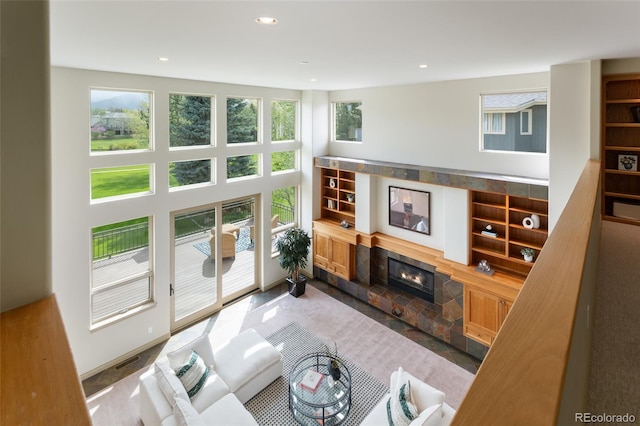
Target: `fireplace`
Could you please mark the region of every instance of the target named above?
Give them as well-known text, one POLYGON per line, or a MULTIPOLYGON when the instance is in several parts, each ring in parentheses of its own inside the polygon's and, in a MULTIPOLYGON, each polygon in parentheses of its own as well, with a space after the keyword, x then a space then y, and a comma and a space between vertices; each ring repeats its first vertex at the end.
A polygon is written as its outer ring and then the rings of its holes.
POLYGON ((388 257, 388 284, 391 286, 421 298, 429 302, 434 303, 434 274, 431 272, 388 257))

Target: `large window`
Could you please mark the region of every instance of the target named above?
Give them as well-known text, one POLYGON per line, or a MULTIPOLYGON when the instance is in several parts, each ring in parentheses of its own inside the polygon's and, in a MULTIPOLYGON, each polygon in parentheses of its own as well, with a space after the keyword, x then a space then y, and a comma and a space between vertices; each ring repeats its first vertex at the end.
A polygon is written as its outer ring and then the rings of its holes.
POLYGON ((362 141, 362 102, 332 102, 332 141, 362 141))
POLYGON ((235 98, 231 97, 227 99, 227 144, 256 143, 259 141, 259 103, 258 99, 252 98, 235 98))
POLYGON ((271 119, 271 138, 272 142, 285 141, 292 141, 296 139, 297 127, 297 116, 298 102, 289 100, 272 100, 271 119))
POLYGON ((91 89, 90 150, 92 154, 116 152, 135 150, 150 150, 150 114, 151 94, 147 92, 124 91, 91 89))
POLYGON ((290 228, 297 226, 297 191, 295 186, 291 186, 285 188, 277 189, 272 192, 271 223, 272 245, 272 253, 276 253, 275 242, 283 232, 290 228))
POLYGON ((210 183, 212 180, 211 175, 212 177, 211 159, 203 159, 201 160, 181 161, 169 162, 169 184, 170 188, 184 187, 197 184, 210 183))
POLYGON ((127 195, 151 193, 150 181, 152 168, 150 164, 141 164, 136 165, 91 169, 91 200, 112 197, 119 197, 127 195))
POLYGON ((540 153, 547 153, 547 91, 530 91, 524 92, 481 94, 481 150, 498 151, 540 153))
POLYGON ((211 111, 212 97, 206 96, 193 96, 172 94, 169 98, 169 134, 171 148, 201 146, 212 145, 211 134, 211 111))
POLYGON ((292 171, 297 169, 296 164, 296 149, 291 151, 273 152, 271 157, 272 163, 272 173, 275 173, 287 171, 292 171))
POLYGON ((109 320, 127 315, 136 311, 153 301, 153 272, 150 240, 152 220, 149 216, 124 222, 114 223, 92 229, 93 260, 92 265, 91 296, 91 322, 93 326, 98 326, 109 320))
POLYGON ((227 179, 230 180, 238 178, 247 177, 258 176, 259 174, 258 154, 249 154, 251 155, 231 156, 227 158, 227 179))

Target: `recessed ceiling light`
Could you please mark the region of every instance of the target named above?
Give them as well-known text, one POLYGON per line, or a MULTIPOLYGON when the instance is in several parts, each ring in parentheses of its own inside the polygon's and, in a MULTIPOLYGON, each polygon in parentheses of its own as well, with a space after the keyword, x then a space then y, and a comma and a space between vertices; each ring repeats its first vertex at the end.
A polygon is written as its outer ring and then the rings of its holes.
POLYGON ((311 62, 307 61, 303 61, 305 60, 301 61, 298 63, 301 65, 307 65, 311 62))
POLYGON ((270 17, 258 17, 257 19, 256 17, 256 22, 260 24, 270 25, 274 25, 277 24, 278 20, 276 18, 270 17))
POLYGON ((169 61, 169 58, 165 57, 158 57, 158 61, 163 62, 169 61))
POLYGON ((428 65, 427 64, 421 64, 418 66, 420 69, 424 69, 428 68, 428 65))
POLYGON ((310 80, 311 82, 315 82, 318 80, 315 78, 311 78, 310 80))

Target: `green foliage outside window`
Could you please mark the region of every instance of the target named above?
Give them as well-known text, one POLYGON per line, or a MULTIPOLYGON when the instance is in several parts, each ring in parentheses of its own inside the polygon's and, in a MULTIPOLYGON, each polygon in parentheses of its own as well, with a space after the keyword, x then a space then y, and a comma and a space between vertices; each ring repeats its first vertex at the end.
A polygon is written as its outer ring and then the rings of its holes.
POLYGON ((361 102, 337 102, 333 104, 334 108, 335 141, 362 141, 362 119, 361 102))
POLYGON ((227 144, 258 142, 258 99, 233 98, 227 98, 227 144))
POLYGON ((297 101, 288 101, 278 100, 276 101, 272 101, 271 120, 271 141, 291 141, 296 139, 296 121, 297 101))

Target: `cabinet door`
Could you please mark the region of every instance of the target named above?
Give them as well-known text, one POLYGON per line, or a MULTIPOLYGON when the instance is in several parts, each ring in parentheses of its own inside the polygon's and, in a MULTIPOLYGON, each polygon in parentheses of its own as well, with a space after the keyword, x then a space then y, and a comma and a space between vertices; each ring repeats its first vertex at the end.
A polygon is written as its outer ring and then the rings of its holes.
POLYGON ((332 268, 336 274, 348 279, 352 279, 353 268, 352 265, 354 262, 355 254, 354 246, 347 242, 330 238, 330 260, 332 268))
POLYGON ((330 262, 330 245, 331 241, 330 237, 322 233, 314 232, 314 262, 320 267, 324 269, 328 269, 330 262))
POLYGON ((501 301, 498 297, 471 286, 465 286, 464 311, 464 334, 468 337, 490 346, 495 338, 500 325, 499 320, 501 301))
POLYGON ((500 312, 499 323, 499 327, 501 327, 504 321, 512 306, 513 302, 505 299, 501 299, 500 302, 500 312))

